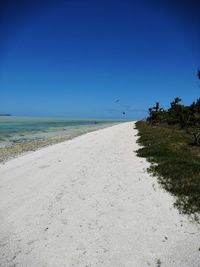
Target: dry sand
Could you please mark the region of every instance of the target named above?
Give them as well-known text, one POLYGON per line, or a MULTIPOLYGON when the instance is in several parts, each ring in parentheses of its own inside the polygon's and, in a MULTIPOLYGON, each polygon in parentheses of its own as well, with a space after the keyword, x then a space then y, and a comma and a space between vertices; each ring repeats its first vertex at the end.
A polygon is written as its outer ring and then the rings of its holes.
POLYGON ((137 157, 135 151, 138 147, 137 142, 137 132, 134 128, 134 123, 123 123, 78 137, 19 157, 0 165, 0 266, 5 267, 10 266, 65 267, 91 267, 95 266, 110 267, 176 266, 181 267, 200 266, 200 230, 198 225, 190 222, 186 216, 181 216, 173 206, 173 197, 159 187, 155 178, 150 177, 145 170, 150 165, 143 159, 137 157))

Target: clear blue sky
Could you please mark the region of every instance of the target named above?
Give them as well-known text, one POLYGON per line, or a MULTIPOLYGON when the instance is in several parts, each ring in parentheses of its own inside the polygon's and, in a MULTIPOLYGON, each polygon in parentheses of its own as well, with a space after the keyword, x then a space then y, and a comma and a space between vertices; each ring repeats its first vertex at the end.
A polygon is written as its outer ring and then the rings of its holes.
POLYGON ((196 71, 200 64, 200 1, 166 1, 141 0, 135 1, 118 0, 112 1, 83 1, 66 1, 58 0, 53 1, 3 0, 0 5, 0 113, 11 113, 17 115, 50 116, 113 118, 136 118, 145 116, 145 110, 159 100, 164 107, 175 97, 179 96, 187 104, 199 97, 200 89, 196 76, 196 71), (121 111, 126 111, 126 116, 122 115, 121 111), (118 98, 120 102, 115 102, 118 98))

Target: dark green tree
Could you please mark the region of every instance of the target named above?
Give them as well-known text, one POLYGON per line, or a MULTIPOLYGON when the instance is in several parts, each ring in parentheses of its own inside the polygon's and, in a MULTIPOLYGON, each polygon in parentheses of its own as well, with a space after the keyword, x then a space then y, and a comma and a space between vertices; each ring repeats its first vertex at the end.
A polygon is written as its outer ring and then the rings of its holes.
POLYGON ((200 67, 197 72, 197 76, 199 80, 200 78, 200 67))
POLYGON ((163 115, 165 111, 163 110, 165 109, 161 108, 159 102, 156 102, 156 105, 151 108, 149 108, 149 116, 147 120, 153 124, 156 123, 161 123, 163 119, 163 115))

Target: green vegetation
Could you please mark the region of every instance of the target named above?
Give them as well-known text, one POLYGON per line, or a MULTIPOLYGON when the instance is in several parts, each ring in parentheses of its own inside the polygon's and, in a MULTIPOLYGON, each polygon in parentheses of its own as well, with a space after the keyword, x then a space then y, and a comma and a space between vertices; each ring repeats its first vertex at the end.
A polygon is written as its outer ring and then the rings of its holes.
MULTIPOLYGON (((197 216, 200 212, 200 99, 188 106, 180 105, 181 99, 176 97, 173 102, 172 101, 168 110, 161 109, 159 102, 153 107, 149 109, 149 116, 146 121, 137 122, 136 126, 139 131, 139 138, 138 142, 143 146, 138 151, 138 155, 146 158, 151 164, 149 170, 152 174, 157 176, 160 183, 169 192, 176 196, 176 200, 175 205, 181 213, 192 215, 197 219, 197 216)), ((200 79, 200 71, 198 71, 198 76, 200 79)))
POLYGON ((137 122, 137 128, 139 131, 139 143, 144 146, 138 150, 138 155, 146 158, 152 163, 149 169, 150 172, 159 177, 159 181, 164 187, 164 188, 178 197, 175 204, 179 209, 183 213, 191 214, 200 211, 200 148, 189 145, 191 140, 189 134, 182 130, 172 127, 154 125, 144 122, 137 122))

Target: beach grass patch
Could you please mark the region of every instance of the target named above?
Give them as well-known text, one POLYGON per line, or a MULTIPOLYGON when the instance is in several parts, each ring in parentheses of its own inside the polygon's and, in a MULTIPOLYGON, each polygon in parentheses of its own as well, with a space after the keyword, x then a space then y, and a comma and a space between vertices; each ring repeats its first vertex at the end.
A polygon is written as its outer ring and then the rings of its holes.
POLYGON ((176 127, 172 127, 161 125, 152 125, 144 121, 136 122, 136 127, 139 131, 138 135, 139 135, 138 143, 142 145, 137 152, 138 156, 147 158, 147 159, 151 164, 148 171, 158 178, 159 183, 169 192, 176 196, 176 200, 174 204, 179 210, 182 213, 196 216, 200 211, 200 147, 191 146, 191 137, 187 132, 176 127))

